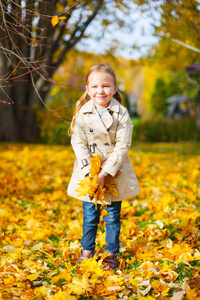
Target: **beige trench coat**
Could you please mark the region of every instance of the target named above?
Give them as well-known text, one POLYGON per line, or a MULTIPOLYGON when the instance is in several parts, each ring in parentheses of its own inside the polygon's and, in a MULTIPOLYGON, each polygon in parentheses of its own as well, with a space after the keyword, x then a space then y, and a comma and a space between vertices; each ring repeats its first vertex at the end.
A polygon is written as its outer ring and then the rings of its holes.
POLYGON ((67 191, 69 195, 81 200, 91 202, 90 198, 87 196, 78 197, 75 190, 79 187, 78 183, 82 180, 85 175, 89 173, 90 165, 84 166, 83 165, 85 158, 89 163, 91 159, 90 155, 99 153, 103 161, 102 168, 112 176, 114 176, 120 170, 119 176, 113 179, 117 184, 118 198, 110 194, 105 194, 105 201, 108 205, 109 203, 124 200, 132 197, 138 194, 140 191, 137 179, 129 158, 128 153, 131 144, 132 136, 132 130, 133 126, 126 108, 120 104, 117 100, 112 99, 108 108, 101 118, 96 110, 92 100, 83 105, 77 115, 74 132, 71 139, 71 143, 76 156, 73 173, 67 191))

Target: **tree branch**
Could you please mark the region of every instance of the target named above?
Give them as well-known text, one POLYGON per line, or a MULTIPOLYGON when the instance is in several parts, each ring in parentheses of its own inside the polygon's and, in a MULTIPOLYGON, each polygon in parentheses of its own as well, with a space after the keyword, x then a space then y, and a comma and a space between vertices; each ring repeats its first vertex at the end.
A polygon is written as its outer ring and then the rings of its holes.
POLYGON ((86 29, 91 22, 96 16, 99 10, 103 4, 104 2, 104 0, 99 0, 97 5, 93 12, 87 20, 81 25, 78 23, 73 32, 73 33, 70 38, 66 43, 66 45, 57 62, 53 64, 54 70, 63 62, 67 53, 82 37, 83 36, 86 29), (80 32, 79 36, 76 37, 77 32, 80 32))

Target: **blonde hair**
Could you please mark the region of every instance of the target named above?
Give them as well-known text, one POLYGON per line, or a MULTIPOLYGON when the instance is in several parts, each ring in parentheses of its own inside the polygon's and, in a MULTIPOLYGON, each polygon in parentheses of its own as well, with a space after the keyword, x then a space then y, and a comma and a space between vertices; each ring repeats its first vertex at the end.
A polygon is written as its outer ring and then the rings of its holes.
MULTIPOLYGON (((91 67, 91 68, 86 75, 86 85, 88 85, 90 75, 95 72, 105 72, 109 74, 113 77, 115 87, 116 85, 116 76, 114 72, 110 66, 108 65, 102 64, 98 64, 91 67)), ((90 100, 91 99, 89 95, 86 91, 77 102, 76 105, 72 120, 71 124, 68 131, 69 135, 70 135, 74 132, 74 128, 75 124, 76 116, 78 112, 84 104, 90 100)), ((117 90, 113 97, 114 98, 120 103, 121 103, 122 99, 122 97, 119 91, 117 90)))

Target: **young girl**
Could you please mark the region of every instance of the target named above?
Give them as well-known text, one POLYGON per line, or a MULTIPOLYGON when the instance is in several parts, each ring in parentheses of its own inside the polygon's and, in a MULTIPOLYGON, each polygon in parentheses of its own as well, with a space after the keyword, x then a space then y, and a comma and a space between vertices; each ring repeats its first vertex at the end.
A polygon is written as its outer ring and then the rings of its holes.
POLYGON ((89 196, 78 197, 76 192, 79 182, 89 173, 91 156, 99 153, 103 162, 101 171, 98 177, 98 184, 103 186, 105 181, 105 177, 119 175, 112 179, 117 184, 118 198, 110 194, 105 194, 105 200, 107 204, 106 210, 110 215, 103 218, 106 223, 106 241, 107 245, 104 250, 110 253, 104 260, 107 264, 109 268, 115 269, 117 266, 117 255, 119 252, 120 219, 121 201, 133 197, 139 193, 139 186, 132 166, 128 154, 132 138, 132 128, 133 126, 126 108, 121 105, 121 96, 117 88, 115 74, 109 65, 99 64, 92 67, 86 75, 86 91, 77 103, 70 129, 72 136, 71 141, 76 157, 73 173, 68 188, 69 195, 83 201, 83 234, 81 242, 82 250, 81 255, 78 260, 79 263, 85 258, 89 258, 94 254, 97 229, 100 217, 100 204, 98 204, 96 209, 94 203, 90 200, 89 196))

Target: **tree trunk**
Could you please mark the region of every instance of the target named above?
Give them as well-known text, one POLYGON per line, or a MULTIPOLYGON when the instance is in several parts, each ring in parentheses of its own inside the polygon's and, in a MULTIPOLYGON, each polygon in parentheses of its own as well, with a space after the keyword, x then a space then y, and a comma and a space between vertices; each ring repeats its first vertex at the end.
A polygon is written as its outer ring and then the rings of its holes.
MULTIPOLYGON (((13 104, 10 105, 6 104, 0 104, 0 140, 3 141, 18 141, 19 139, 19 137, 16 129, 16 125, 14 121, 13 106, 13 104)), ((0 97, 2 101, 4 99, 4 95, 0 89, 0 97)))
MULTIPOLYGON (((3 103, 0 103, 0 140, 15 141, 17 141, 19 137, 16 129, 16 125, 14 119, 14 113, 13 108, 14 104, 11 103, 11 89, 10 84, 6 83, 8 82, 3 82, 3 84, 2 85, 0 80, 0 101, 3 103)), ((6 58, 4 54, 0 52, 0 78, 1 78, 6 74, 8 73, 8 63, 6 58)))
MULTIPOLYGON (((23 141, 29 143, 34 143, 39 141, 40 132, 37 124, 35 106, 37 104, 39 104, 41 110, 41 103, 37 94, 32 88, 30 92, 33 94, 29 98, 29 103, 26 105, 22 105, 22 101, 17 101, 13 104, 5 104, 1 103, 0 106, 0 141, 23 141)), ((1 101, 7 101, 8 102, 6 94, 0 90, 0 97, 1 101)), ((6 90, 4 87, 4 90, 9 97, 10 91, 9 86, 6 90)), ((16 96, 20 99, 20 92, 16 96)), ((21 91, 23 91, 23 87, 21 84, 21 91)))
MULTIPOLYGON (((0 86, 0 141, 23 141, 29 143, 33 143, 39 141, 39 129, 37 125, 36 114, 35 108, 37 104, 41 110, 43 106, 39 98, 39 97, 34 88, 29 74, 28 74, 22 78, 24 79, 11 83, 7 83, 5 79, 0 86), (12 98, 15 102, 10 102, 12 98)), ((0 76, 3 77, 3 74, 9 74, 9 65, 5 55, 0 53, 0 68, 1 72, 0 76)), ((36 80, 41 83, 38 87, 38 93, 40 93, 43 88, 43 85, 47 83, 40 79, 36 80)))
POLYGON ((40 133, 39 129, 37 125, 36 114, 36 108, 37 104, 41 109, 42 104, 40 101, 38 96, 33 87, 30 78, 28 82, 20 82, 18 89, 15 89, 15 98, 16 100, 14 106, 15 114, 15 121, 18 132, 20 139, 28 143, 34 143, 38 141, 39 139, 40 133))
POLYGON ((24 2, 25 7, 21 7, 22 0, 10 1, 2 0, 0 7, 0 18, 2 22, 0 25, 0 141, 22 141, 30 143, 39 141, 39 129, 37 125, 36 114, 35 110, 36 106, 41 109, 44 107, 45 100, 49 90, 52 76, 55 71, 63 61, 69 51, 84 35, 86 29, 98 13, 104 2, 104 0, 95 1, 87 0, 86 3, 79 2, 75 5, 70 6, 68 1, 63 2, 63 9, 67 9, 71 12, 66 15, 66 19, 53 27, 51 23, 51 16, 55 16, 57 9, 56 4, 60 3, 59 0, 46 0, 40 1, 30 0, 24 2), (77 10, 78 17, 74 18, 73 11, 77 10), (72 24, 68 23, 71 17, 73 18, 72 24))

